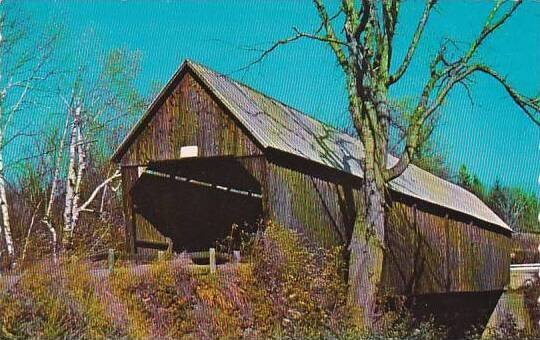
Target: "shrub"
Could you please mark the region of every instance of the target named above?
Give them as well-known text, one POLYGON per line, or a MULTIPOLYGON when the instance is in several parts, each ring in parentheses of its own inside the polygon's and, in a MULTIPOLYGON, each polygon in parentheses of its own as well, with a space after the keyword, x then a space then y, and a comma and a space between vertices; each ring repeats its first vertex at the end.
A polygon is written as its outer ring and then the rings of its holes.
POLYGON ((115 328, 111 316, 105 308, 103 302, 103 296, 99 296, 97 292, 96 279, 90 272, 90 268, 88 264, 80 261, 71 261, 65 265, 64 269, 65 277, 64 289, 68 299, 77 305, 83 315, 85 322, 85 327, 84 332, 85 338, 94 339, 103 339, 113 337, 119 337, 125 334, 121 331, 115 328))
POLYGON ((343 275, 342 248, 327 249, 308 246, 299 234, 274 224, 269 224, 264 233, 255 243, 252 255, 254 277, 259 288, 264 290, 270 300, 273 316, 269 321, 278 324, 282 335, 297 337, 317 337, 335 335, 342 329, 346 328, 349 320, 346 305, 346 286, 343 275))
POLYGON ((120 335, 114 328, 109 318, 102 307, 100 301, 97 297, 86 266, 78 262, 60 266, 40 264, 30 268, 22 275, 18 283, 0 296, 0 338, 86 338, 97 339, 120 335))
POLYGON ((191 300, 194 293, 194 279, 183 264, 179 265, 173 261, 160 260, 150 265, 146 272, 135 275, 131 270, 124 268, 115 272, 110 279, 110 284, 114 293, 118 296, 127 309, 129 317, 128 324, 128 333, 132 338, 167 337, 177 338, 193 332, 193 325, 188 314, 191 309, 191 300))

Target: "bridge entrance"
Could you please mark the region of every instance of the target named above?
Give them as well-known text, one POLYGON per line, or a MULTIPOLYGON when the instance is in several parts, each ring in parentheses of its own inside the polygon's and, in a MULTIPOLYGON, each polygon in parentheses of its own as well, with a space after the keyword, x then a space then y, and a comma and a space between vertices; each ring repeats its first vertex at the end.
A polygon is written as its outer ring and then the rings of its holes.
POLYGON ((216 241, 222 240, 230 234, 233 225, 243 228, 253 227, 262 214, 262 198, 261 187, 258 181, 248 173, 241 163, 231 158, 221 157, 217 158, 194 158, 171 161, 153 162, 145 169, 131 191, 135 212, 152 224, 162 235, 171 238, 175 252, 205 250, 216 245, 216 241))

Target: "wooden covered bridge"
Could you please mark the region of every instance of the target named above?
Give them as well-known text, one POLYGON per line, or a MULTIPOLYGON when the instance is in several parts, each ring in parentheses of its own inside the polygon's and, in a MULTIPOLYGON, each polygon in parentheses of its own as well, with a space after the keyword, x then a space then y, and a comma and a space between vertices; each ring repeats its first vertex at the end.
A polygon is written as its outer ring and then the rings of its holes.
MULTIPOLYGON (((126 235, 131 252, 140 252, 170 238, 176 251, 207 249, 215 240, 223 238, 234 224, 252 223, 261 217, 299 231, 318 244, 325 246, 348 243, 356 213, 361 206, 362 171, 357 157, 363 150, 359 141, 245 85, 189 60, 184 62, 113 155, 113 160, 121 164, 126 222, 126 235)), ((383 288, 392 293, 418 297, 418 308, 429 308, 435 300, 439 309, 447 307, 464 317, 470 307, 492 309, 509 279, 511 229, 474 194, 412 165, 400 176, 389 184, 393 206, 385 235, 386 250, 383 267, 383 288)))

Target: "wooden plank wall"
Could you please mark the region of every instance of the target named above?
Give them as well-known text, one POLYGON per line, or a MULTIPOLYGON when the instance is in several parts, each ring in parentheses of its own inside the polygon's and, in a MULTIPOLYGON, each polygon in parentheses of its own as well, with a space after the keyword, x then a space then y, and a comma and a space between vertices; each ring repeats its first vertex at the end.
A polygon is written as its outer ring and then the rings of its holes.
POLYGON ((268 217, 278 224, 294 229, 303 234, 316 243, 323 246, 344 245, 350 237, 356 211, 361 204, 359 191, 350 184, 345 183, 340 184, 311 175, 269 163, 268 168, 267 196, 268 217))
POLYGON ((479 223, 468 223, 399 202, 394 202, 389 214, 390 220, 386 233, 387 249, 383 268, 384 286, 393 293, 409 295, 417 295, 439 293, 486 291, 502 290, 509 280, 509 252, 511 240, 509 236, 487 229, 479 223))
POLYGON ((513 252, 512 262, 513 264, 540 263, 540 234, 524 233, 516 233, 512 235, 512 254, 513 252))
POLYGON ((180 158, 180 146, 198 145, 199 156, 204 157, 231 155, 235 156, 262 155, 261 149, 247 136, 245 132, 234 120, 203 88, 188 72, 180 81, 155 114, 153 118, 135 140, 121 160, 121 164, 145 164, 149 161, 176 159, 180 158))
POLYGON ((136 226, 135 215, 133 209, 133 205, 130 194, 128 194, 138 177, 137 167, 122 167, 121 170, 122 187, 123 203, 125 230, 126 249, 129 253, 133 253, 136 251, 135 242, 137 236, 136 233, 136 226))
MULTIPOLYGON (((233 155, 231 156, 244 156, 263 155, 260 150, 231 117, 203 88, 200 83, 188 73, 183 77, 158 110, 150 121, 136 138, 121 160, 123 166, 124 210, 126 218, 126 234, 130 251, 135 251, 135 240, 155 242, 165 242, 165 238, 148 222, 141 216, 133 212, 132 203, 128 193, 137 178, 137 165, 145 165, 150 161, 176 159, 180 157, 180 146, 197 145, 199 156, 204 157, 233 155)), ((256 178, 263 178, 264 167, 263 163, 252 160, 244 160, 247 168, 252 167, 256 178)))

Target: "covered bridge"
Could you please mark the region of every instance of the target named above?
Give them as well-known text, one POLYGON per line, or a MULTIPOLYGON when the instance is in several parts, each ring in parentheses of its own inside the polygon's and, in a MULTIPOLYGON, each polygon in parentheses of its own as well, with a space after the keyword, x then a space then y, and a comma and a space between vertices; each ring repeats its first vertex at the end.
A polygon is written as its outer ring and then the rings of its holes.
MULTIPOLYGON (((234 224, 250 223, 261 217, 299 231, 322 246, 348 243, 356 213, 361 206, 362 170, 357 156, 362 153, 361 142, 245 85, 187 59, 181 66, 115 152, 113 159, 121 165, 128 242, 131 253, 154 247, 169 237, 176 251, 206 249, 217 239, 223 238, 234 224)), ((511 229, 476 196, 458 186, 411 165, 404 173, 389 184, 393 206, 385 235, 386 250, 383 267, 383 286, 393 293, 422 297, 443 293, 449 302, 455 294, 472 294, 468 301, 479 301, 493 305, 509 279, 511 229)))

